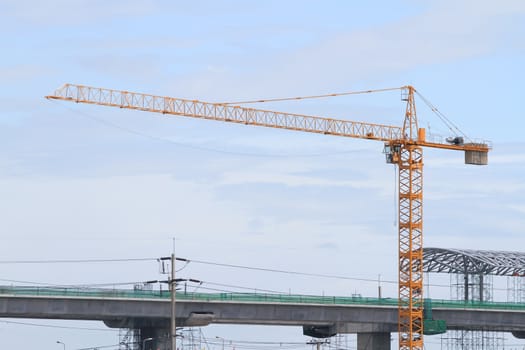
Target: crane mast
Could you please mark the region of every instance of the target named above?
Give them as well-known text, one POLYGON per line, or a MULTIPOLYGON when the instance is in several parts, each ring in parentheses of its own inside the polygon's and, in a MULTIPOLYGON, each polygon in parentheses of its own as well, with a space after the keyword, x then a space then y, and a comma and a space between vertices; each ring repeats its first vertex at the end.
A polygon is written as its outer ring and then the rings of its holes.
MULTIPOLYGON (((397 150, 398 154, 394 156, 398 169, 398 229, 399 233, 398 248, 398 321, 399 349, 423 349, 423 200, 423 150, 421 146, 394 141, 392 149, 397 150)), ((407 103, 403 128, 403 135, 411 141, 419 138, 414 97, 414 90, 412 86, 408 87, 407 103)))
POLYGON ((398 248, 398 329, 400 350, 423 350, 423 332, 424 328, 423 311, 423 147, 465 151, 465 163, 470 164, 483 165, 487 164, 487 155, 490 148, 486 142, 438 142, 430 142, 425 139, 425 130, 418 127, 414 97, 415 89, 411 86, 400 87, 403 98, 407 103, 404 121, 402 127, 280 112, 170 97, 165 97, 139 93, 78 85, 66 84, 47 98, 160 113, 169 115, 182 116, 227 122, 346 137, 382 141, 386 144, 384 151, 387 162, 398 166, 398 229, 399 233, 398 248))

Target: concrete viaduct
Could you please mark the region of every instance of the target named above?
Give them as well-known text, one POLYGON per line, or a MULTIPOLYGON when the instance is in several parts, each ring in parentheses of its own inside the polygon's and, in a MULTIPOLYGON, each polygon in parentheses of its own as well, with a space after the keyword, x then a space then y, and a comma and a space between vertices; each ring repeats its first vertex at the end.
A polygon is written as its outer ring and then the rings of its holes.
MULTIPOLYGON (((177 324, 181 326, 204 326, 212 323, 221 324, 234 324, 300 326, 305 334, 317 337, 326 337, 339 333, 357 333, 358 350, 367 349, 390 350, 390 333, 397 331, 397 307, 395 299, 352 298, 348 297, 320 297, 254 294, 197 294, 181 295, 177 294, 177 324)), ((18 318, 86 320, 101 320, 109 327, 140 329, 142 338, 166 339, 169 333, 171 308, 169 298, 152 292, 114 291, 51 290, 43 288, 0 287, 0 317, 18 318)), ((525 305, 498 303, 468 304, 446 301, 433 301, 432 318, 446 321, 447 329, 462 330, 479 330, 511 332, 518 338, 525 338, 525 305)))

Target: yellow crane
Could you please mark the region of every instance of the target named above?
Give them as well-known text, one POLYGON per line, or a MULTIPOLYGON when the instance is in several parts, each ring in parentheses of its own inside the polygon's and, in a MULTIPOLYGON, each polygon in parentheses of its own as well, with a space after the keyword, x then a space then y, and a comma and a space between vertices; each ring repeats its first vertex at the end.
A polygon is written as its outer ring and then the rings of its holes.
MULTIPOLYGON (((400 87, 402 98, 406 103, 406 110, 402 126, 393 126, 352 121, 250 108, 224 103, 214 103, 100 88, 70 84, 66 84, 45 98, 131 109, 180 116, 314 133, 380 141, 384 142, 384 150, 387 162, 398 166, 398 202, 399 206, 398 221, 399 238, 398 243, 398 290, 399 294, 398 315, 399 349, 404 350, 423 350, 423 147, 465 151, 465 164, 486 165, 490 146, 485 142, 465 141, 463 137, 455 137, 442 141, 426 141, 425 128, 419 128, 416 113, 415 96, 416 90, 411 86, 400 87)), ((363 92, 372 92, 381 90, 369 90, 363 92)))

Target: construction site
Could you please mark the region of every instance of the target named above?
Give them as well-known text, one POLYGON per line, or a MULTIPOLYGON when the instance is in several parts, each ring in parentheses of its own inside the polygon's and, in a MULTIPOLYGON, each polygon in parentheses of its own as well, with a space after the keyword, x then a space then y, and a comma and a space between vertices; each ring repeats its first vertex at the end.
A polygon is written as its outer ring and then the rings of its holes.
POLYGON ((67 4, 59 0, 44 4, 31 0, 7 2, 0 19, 4 30, 5 54, 2 64, 4 110, 0 116, 5 146, 0 156, 4 216, 0 265, 0 332, 6 348, 60 350, 525 350, 525 256, 522 235, 525 224, 525 159, 521 110, 524 51, 520 40, 525 32, 525 5, 511 0, 496 5, 483 2, 392 3, 380 0, 377 4, 286 2, 199 1, 195 3, 153 1, 82 2, 67 4))

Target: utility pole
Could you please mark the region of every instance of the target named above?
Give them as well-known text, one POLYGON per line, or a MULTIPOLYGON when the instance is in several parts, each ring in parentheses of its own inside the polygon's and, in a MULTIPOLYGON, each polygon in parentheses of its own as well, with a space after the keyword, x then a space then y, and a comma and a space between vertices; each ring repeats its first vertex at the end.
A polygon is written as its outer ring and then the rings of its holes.
MULTIPOLYGON (((176 290, 177 282, 188 281, 197 283, 202 284, 203 282, 199 280, 195 279, 176 279, 176 261, 177 259, 175 255, 175 240, 174 238, 173 247, 173 251, 170 257, 162 257, 158 259, 159 262, 162 261, 161 270, 163 274, 169 274, 171 275, 169 279, 165 281, 148 281, 148 283, 159 282, 167 283, 169 287, 171 299, 171 311, 170 340, 171 350, 177 350, 176 343, 176 329, 176 290), (164 261, 168 261, 166 260, 171 260, 171 273, 165 266, 164 261)), ((178 260, 188 263, 190 261, 182 258, 178 258, 178 260)))
POLYGON ((317 339, 313 339, 305 344, 310 345, 316 345, 316 350, 320 350, 322 344, 329 344, 329 341, 325 340, 324 341, 317 339))
POLYGON ((170 283, 171 295, 171 350, 176 350, 176 293, 175 270, 175 259, 176 261, 174 250, 171 256, 171 279, 170 283))
POLYGON ((381 274, 379 274, 378 277, 378 298, 381 299, 382 297, 381 282, 381 274))

